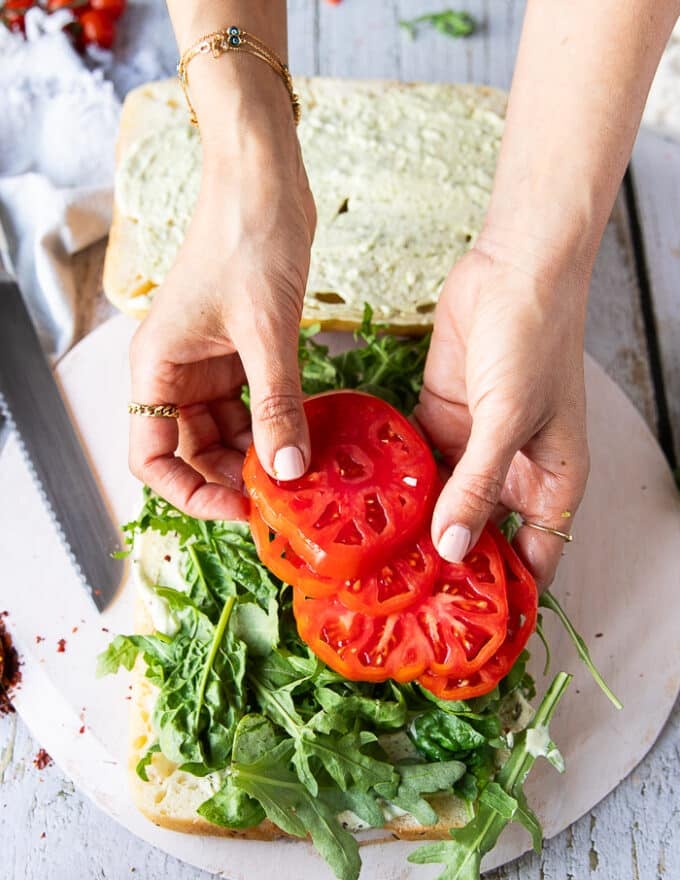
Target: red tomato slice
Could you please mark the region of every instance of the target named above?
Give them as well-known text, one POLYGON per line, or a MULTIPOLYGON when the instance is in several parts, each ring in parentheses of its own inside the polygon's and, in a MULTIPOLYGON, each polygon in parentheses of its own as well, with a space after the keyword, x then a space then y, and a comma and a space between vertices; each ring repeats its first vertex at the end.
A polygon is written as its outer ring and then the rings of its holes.
POLYGON ((304 406, 309 425, 311 444, 311 462, 307 473, 298 480, 280 482, 269 477, 260 464, 252 447, 247 453, 243 471, 244 483, 261 516, 274 532, 288 540, 294 552, 318 574, 341 580, 355 578, 389 562, 400 549, 410 544, 430 518, 438 487, 435 461, 429 448, 411 424, 389 404, 373 396, 353 391, 343 391, 324 394, 306 400, 304 406))
POLYGON ((434 650, 434 657, 428 669, 435 674, 455 674, 459 677, 470 675, 490 659, 505 640, 508 615, 505 568, 497 542, 486 528, 476 545, 459 565, 442 561, 433 596, 423 602, 416 612, 420 626, 426 632, 434 650))
POLYGON ((377 682, 392 679, 402 682, 412 681, 426 669, 432 659, 432 648, 412 613, 397 613, 384 617, 376 617, 348 609, 335 597, 316 599, 306 596, 298 589, 294 589, 293 609, 300 636, 318 657, 334 670, 350 680, 377 682))
POLYGON ((381 567, 376 572, 343 582, 337 595, 341 602, 348 608, 375 616, 385 616, 410 608, 433 592, 436 580, 442 561, 434 547, 428 533, 424 533, 412 545, 381 567))
POLYGON ((381 567, 377 572, 340 582, 334 578, 319 576, 292 550, 288 541, 271 531, 252 504, 250 515, 250 527, 258 554, 261 560, 270 570, 284 581, 300 589, 305 595, 313 597, 338 596, 345 607, 372 615, 382 616, 405 609, 432 592, 441 561, 428 535, 423 535, 407 550, 402 552, 391 562, 381 567))
POLYGON ((506 573, 509 613, 505 640, 493 657, 479 669, 469 676, 435 674, 429 671, 420 676, 417 682, 441 699, 452 700, 466 700, 490 692, 510 670, 526 645, 536 626, 538 597, 535 581, 505 538, 494 526, 489 526, 490 533, 494 536, 502 556, 506 573))
POLYGON ((403 610, 379 617, 346 607, 340 595, 317 598, 305 596, 301 589, 295 588, 293 608, 300 636, 321 659, 334 670, 352 680, 381 681, 392 678, 398 681, 411 681, 432 669, 447 675, 472 675, 492 657, 505 638, 508 613, 504 569, 495 541, 485 532, 475 548, 461 564, 442 563, 431 595, 403 610))

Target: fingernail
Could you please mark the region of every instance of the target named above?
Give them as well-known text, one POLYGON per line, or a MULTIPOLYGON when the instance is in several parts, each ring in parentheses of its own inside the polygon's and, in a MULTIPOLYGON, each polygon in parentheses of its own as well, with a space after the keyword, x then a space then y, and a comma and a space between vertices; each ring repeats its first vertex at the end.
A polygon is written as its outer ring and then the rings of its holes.
POLYGON ((293 446, 289 446, 279 449, 276 453, 274 457, 273 467, 276 478, 284 481, 291 480, 301 477, 305 471, 304 460, 302 454, 298 448, 293 446))
POLYGON ((456 524, 447 528, 439 540, 438 549, 439 554, 445 559, 450 562, 461 562, 465 556, 469 548, 471 536, 470 530, 466 527, 459 524, 456 524))

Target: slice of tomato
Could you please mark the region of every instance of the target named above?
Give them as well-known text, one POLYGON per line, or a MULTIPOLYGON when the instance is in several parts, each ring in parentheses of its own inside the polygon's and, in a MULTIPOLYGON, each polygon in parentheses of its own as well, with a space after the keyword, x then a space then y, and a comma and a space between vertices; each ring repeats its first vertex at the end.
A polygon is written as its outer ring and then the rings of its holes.
POLYGON ((505 638, 508 615, 504 567, 494 539, 485 531, 480 541, 462 563, 455 565, 442 562, 431 595, 397 612, 380 616, 349 608, 342 602, 342 595, 315 598, 304 595, 301 589, 295 589, 293 608, 300 636, 321 659, 334 670, 352 680, 380 681, 390 678, 400 681, 411 681, 433 669, 443 675, 472 675, 492 657, 505 638))
POLYGON ((405 609, 432 593, 441 560, 434 547, 428 534, 421 535, 413 545, 373 573, 343 581, 316 574, 292 549, 288 541, 270 530, 255 507, 251 504, 250 527, 259 557, 268 568, 285 582, 297 587, 307 596, 320 597, 337 595, 346 608, 376 616, 383 616, 405 609))
POLYGON ((249 524, 258 555, 265 566, 285 583, 298 587, 311 596, 329 596, 337 594, 341 584, 335 579, 316 574, 292 549, 287 539, 277 534, 265 523, 254 504, 250 507, 249 524))
POLYGON ((433 657, 431 646, 412 613, 399 613, 378 617, 347 609, 337 597, 316 598, 306 597, 297 587, 294 591, 293 609, 300 636, 318 657, 334 670, 350 680, 378 682, 390 679, 402 682, 413 681, 427 669, 433 657))
POLYGON ((526 645, 536 626, 538 597, 535 581, 505 538, 493 525, 488 527, 501 552, 506 574, 509 615, 505 640, 494 656, 475 672, 469 676, 435 674, 432 670, 425 672, 418 680, 419 684, 443 700, 465 700, 488 693, 507 675, 526 645))
POLYGON ((486 528, 476 545, 460 564, 442 562, 433 596, 423 602, 416 612, 420 626, 426 632, 434 650, 434 658, 429 668, 435 674, 454 674, 458 677, 468 676, 483 666, 495 653, 505 639, 508 616, 506 574, 500 550, 494 535, 486 528))
POLYGON ((310 432, 311 460, 309 469, 301 479, 283 482, 270 478, 259 463, 253 447, 247 452, 243 470, 244 483, 262 518, 275 533, 288 540, 294 552, 318 574, 333 577, 338 581, 355 578, 388 562, 428 525, 438 489, 435 462, 430 449, 409 421, 383 400, 360 392, 343 391, 324 394, 307 399, 304 404, 310 432))
POLYGON ((410 608, 433 592, 442 561, 435 549, 429 534, 425 532, 413 544, 372 573, 343 582, 337 595, 341 602, 348 608, 375 616, 385 616, 410 608))

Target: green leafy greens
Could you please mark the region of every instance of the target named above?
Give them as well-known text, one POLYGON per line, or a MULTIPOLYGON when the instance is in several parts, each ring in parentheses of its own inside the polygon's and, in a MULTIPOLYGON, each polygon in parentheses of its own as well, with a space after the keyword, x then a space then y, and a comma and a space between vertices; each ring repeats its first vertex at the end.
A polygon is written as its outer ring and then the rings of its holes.
POLYGON ((157 753, 196 776, 216 773, 217 791, 199 807, 198 813, 214 824, 240 829, 252 827, 267 817, 293 836, 310 836, 340 880, 355 880, 359 871, 358 842, 342 826, 337 816, 348 809, 369 826, 382 827, 387 804, 410 812, 422 825, 435 824, 438 816, 428 797, 440 791, 475 802, 496 773, 498 748, 505 745, 501 712, 522 692, 532 692, 523 659, 492 694, 467 702, 442 702, 413 684, 349 682, 323 665, 299 638, 292 613, 290 592, 259 561, 247 528, 241 524, 192 520, 146 489, 140 518, 125 527, 129 544, 145 529, 177 535, 186 592, 157 584, 155 591, 168 605, 179 626, 175 635, 117 635, 98 659, 99 676, 130 668, 141 655, 150 681, 159 689, 151 721, 157 738, 138 762, 137 773, 144 781, 157 753), (394 737, 402 739, 398 756, 394 750, 394 737))
MULTIPOLYGON (((451 840, 432 843, 420 847, 409 856, 409 861, 416 863, 440 863, 446 865, 438 880, 479 880, 482 857, 494 847, 504 827, 511 821, 518 821, 530 832, 534 849, 541 852, 542 834, 539 821, 528 805, 523 790, 523 785, 538 755, 529 742, 531 731, 546 731, 553 714, 571 679, 567 673, 559 673, 554 679, 528 728, 517 736, 511 753, 493 780, 487 784, 480 795, 477 813, 471 821, 462 828, 450 830, 451 840)), ((552 751, 546 750, 546 755, 555 755, 554 746, 552 751)))
POLYGON ((300 336, 299 359, 303 392, 313 394, 331 390, 350 388, 370 393, 385 400, 407 415, 415 408, 423 382, 423 372, 431 335, 409 338, 401 338, 381 331, 385 328, 372 323, 373 311, 366 303, 361 327, 355 334, 355 339, 361 346, 330 357, 327 346, 321 344, 313 338, 320 326, 315 325, 302 330, 300 336))
POLYGON ((477 24, 473 16, 466 11, 444 10, 445 11, 424 14, 409 20, 400 20, 399 24, 408 34, 411 39, 415 39, 418 29, 425 24, 433 27, 439 32, 448 37, 457 38, 470 36, 476 30, 477 24))
MULTIPOLYGON (((470 823, 451 832, 451 840, 425 845, 414 852, 411 861, 444 863, 443 880, 478 880, 480 861, 509 821, 521 821, 539 849, 542 831, 523 794, 522 786, 539 752, 561 769, 561 757, 547 734, 547 726, 570 678, 559 673, 530 724, 535 686, 526 669, 528 655, 525 651, 493 692, 469 701, 443 701, 414 684, 352 682, 328 669, 299 638, 292 612, 290 591, 259 562, 249 530, 244 524, 193 520, 147 490, 139 517, 124 527, 129 547, 146 530, 176 537, 185 589, 153 587, 176 621, 175 635, 117 635, 98 659, 98 676, 130 668, 142 657, 147 678, 158 690, 151 720, 155 738, 137 764, 136 773, 147 782, 157 753, 194 776, 213 774, 213 793, 197 810, 210 823, 234 829, 250 829, 267 818, 294 837, 310 837, 339 880, 356 880, 361 869, 358 844, 339 819, 348 810, 370 827, 383 827, 387 808, 404 809, 425 826, 438 822, 433 794, 456 795, 468 803, 470 823)), ((303 390, 308 393, 351 387, 379 395, 407 414, 412 411, 421 388, 429 338, 400 339, 380 331, 366 305, 363 323, 355 336, 361 347, 333 356, 314 337, 317 326, 301 332, 299 354, 303 390)), ((553 597, 546 593, 540 603, 560 616, 583 658, 605 691, 584 644, 553 597)), ((420 17, 441 28, 457 27, 451 13, 420 17)), ((504 525, 509 539, 522 521, 510 516, 504 525)))

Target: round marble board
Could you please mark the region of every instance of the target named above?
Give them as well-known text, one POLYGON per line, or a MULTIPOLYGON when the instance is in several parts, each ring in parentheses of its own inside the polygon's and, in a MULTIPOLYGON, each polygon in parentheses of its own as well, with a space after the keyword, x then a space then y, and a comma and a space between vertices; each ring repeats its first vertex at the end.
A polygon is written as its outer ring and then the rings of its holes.
MULTIPOLYGON (((669 470, 652 434, 627 398, 597 365, 587 360, 588 412, 592 467, 587 494, 574 526, 575 541, 568 546, 553 589, 590 646, 597 665, 626 706, 620 713, 613 708, 584 671, 564 633, 547 611, 546 628, 553 652, 553 669, 575 672, 575 678, 552 724, 552 735, 564 754, 568 770, 561 776, 544 761, 537 762, 527 787, 528 798, 542 821, 546 837, 554 836, 589 810, 635 767, 652 745, 674 703, 680 682, 680 642, 677 637, 680 606, 680 501, 669 470)), ((23 659, 23 681, 14 703, 34 735, 81 790, 134 834, 195 866, 235 880, 265 875, 275 864, 278 880, 320 880, 331 873, 307 841, 257 842, 182 834, 156 827, 134 808, 127 789, 128 675, 95 679, 95 657, 115 633, 132 631, 132 586, 127 578, 106 613, 99 616, 72 569, 13 437, 0 455, 0 608, 9 610, 7 622, 23 659), (57 652, 57 641, 66 638, 65 651, 57 652)), ((56 372, 114 517, 121 523, 130 518, 139 502, 140 488, 127 469, 128 344, 135 324, 119 316, 94 331, 64 359, 56 372)), ((383 880, 435 877, 441 867, 409 865, 405 858, 415 844, 399 841, 362 847, 363 877, 383 880)), ((483 865, 488 869, 513 859, 530 847, 527 834, 512 825, 483 865)), ((542 677, 543 648, 533 639, 534 672, 540 694, 548 681, 542 677)), ((348 345, 349 335, 334 334, 334 345, 348 345)))

